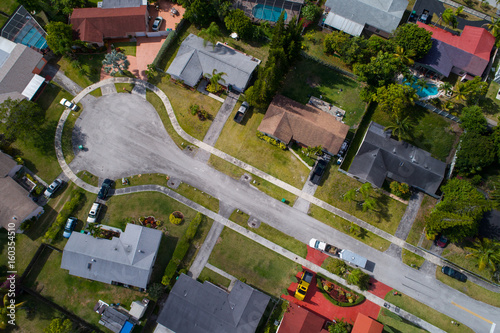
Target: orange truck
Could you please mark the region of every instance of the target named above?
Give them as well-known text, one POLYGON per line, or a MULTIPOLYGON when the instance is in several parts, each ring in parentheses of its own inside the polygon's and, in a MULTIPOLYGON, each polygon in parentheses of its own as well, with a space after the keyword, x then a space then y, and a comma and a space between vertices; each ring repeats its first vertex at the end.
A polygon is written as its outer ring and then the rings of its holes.
POLYGON ((306 270, 307 271, 304 271, 301 277, 301 279, 298 285, 295 293, 295 297, 299 300, 304 300, 305 297, 307 293, 308 288, 311 282, 314 275, 314 274, 306 270))

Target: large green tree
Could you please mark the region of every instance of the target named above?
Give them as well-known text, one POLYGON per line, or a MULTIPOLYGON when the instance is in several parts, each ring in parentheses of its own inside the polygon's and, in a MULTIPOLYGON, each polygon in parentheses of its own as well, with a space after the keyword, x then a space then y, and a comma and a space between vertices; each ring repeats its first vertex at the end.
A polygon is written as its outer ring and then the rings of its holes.
POLYGON ((214 49, 216 43, 218 39, 222 39, 223 41, 223 36, 216 22, 212 22, 208 28, 204 29, 202 29, 199 33, 199 37, 200 37, 204 39, 204 46, 206 46, 207 42, 213 43, 212 44, 214 49))
POLYGON ((418 27, 416 24, 408 23, 397 28, 394 34, 394 42, 405 50, 413 50, 415 53, 415 59, 419 59, 426 55, 432 46, 431 36, 432 34, 425 29, 418 27))
POLYGON ((460 117, 461 124, 460 125, 464 130, 471 131, 480 134, 485 134, 488 130, 488 124, 486 119, 483 113, 481 108, 475 105, 473 106, 465 107, 462 109, 462 113, 460 117))
POLYGON ((64 54, 70 52, 71 48, 73 44, 73 35, 72 26, 61 22, 51 22, 46 25, 47 34, 46 38, 47 44, 54 53, 59 55, 64 54))
POLYGON ((308 4, 302 8, 301 12, 302 18, 303 18, 308 21, 314 21, 319 18, 323 10, 320 7, 313 3, 308 4))
POLYGON ((418 98, 415 89, 407 85, 395 84, 390 84, 387 86, 383 86, 377 89, 377 91, 373 98, 378 104, 379 109, 386 113, 394 120, 398 119, 402 120, 406 118, 409 108, 418 98))
POLYGON ((471 257, 476 259, 478 265, 478 269, 481 271, 488 267, 494 272, 496 269, 496 264, 500 264, 500 243, 487 238, 483 238, 482 240, 475 240, 472 247, 465 247, 466 250, 470 252, 466 257, 471 257))
POLYGON ((385 131, 389 130, 392 132, 392 136, 397 137, 399 141, 403 141, 402 140, 410 137, 410 134, 413 127, 413 125, 411 121, 409 116, 407 116, 401 119, 399 116, 395 116, 394 119, 394 123, 385 127, 384 129, 385 131))
POLYGON ((426 228, 428 234, 433 234, 444 233, 453 242, 457 242, 461 241, 467 237, 471 237, 476 235, 478 231, 478 225, 485 212, 491 210, 491 203, 471 183, 466 180, 454 178, 450 180, 447 184, 441 187, 443 194, 443 200, 436 205, 429 216, 426 220, 426 228))
POLYGON ((476 104, 482 96, 486 95, 488 88, 488 83, 481 80, 481 77, 477 76, 472 80, 467 81, 462 83, 462 82, 458 84, 456 89, 463 91, 462 99, 466 100, 467 104, 476 104))
POLYGON ((9 98, 0 104, 0 128, 7 140, 14 141, 18 138, 21 139, 33 139, 38 133, 44 121, 44 112, 36 103, 26 100, 13 100, 9 98))
POLYGON ((208 1, 200 0, 194 0, 187 8, 183 17, 187 19, 191 22, 198 26, 208 26, 217 15, 217 13, 212 3, 208 1))
POLYGON ((391 54, 387 52, 379 52, 376 57, 372 57, 369 63, 365 64, 354 64, 354 74, 358 75, 359 80, 363 81, 374 87, 382 87, 394 82, 397 74, 407 71, 407 67, 403 64, 401 60, 395 57, 391 54))
POLYGON ((460 147, 457 153, 457 158, 455 166, 460 173, 467 175, 478 173, 482 171, 486 167, 490 166, 495 161, 496 149, 493 138, 488 135, 482 135, 473 131, 467 131, 461 138, 460 147))
POLYGON ((324 39, 323 44, 325 53, 333 54, 336 53, 340 54, 345 47, 350 43, 350 36, 342 31, 334 31, 327 35, 324 39))
POLYGON ((240 38, 247 40, 252 38, 253 34, 254 27, 249 17, 247 17, 243 11, 239 9, 234 9, 236 10, 231 10, 224 20, 227 29, 231 32, 236 32, 240 38))
POLYGON ((67 15, 71 14, 74 8, 82 8, 86 5, 86 0, 52 0, 52 4, 53 4, 55 8, 61 11, 66 15, 67 15))

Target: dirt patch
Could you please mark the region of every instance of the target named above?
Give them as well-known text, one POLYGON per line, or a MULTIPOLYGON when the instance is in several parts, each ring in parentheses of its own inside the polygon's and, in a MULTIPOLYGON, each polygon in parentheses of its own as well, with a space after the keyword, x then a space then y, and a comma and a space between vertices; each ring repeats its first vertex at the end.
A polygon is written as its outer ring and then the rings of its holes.
POLYGON ((306 83, 312 88, 315 88, 320 86, 320 84, 321 80, 319 76, 311 76, 306 79, 306 83))
POLYGON ((455 136, 455 140, 453 144, 453 148, 446 159, 446 163, 449 164, 452 162, 454 156, 457 149, 460 138, 461 135, 463 131, 460 127, 458 123, 454 122, 452 122, 449 127, 448 127, 444 130, 448 132, 449 133, 453 133, 455 136))

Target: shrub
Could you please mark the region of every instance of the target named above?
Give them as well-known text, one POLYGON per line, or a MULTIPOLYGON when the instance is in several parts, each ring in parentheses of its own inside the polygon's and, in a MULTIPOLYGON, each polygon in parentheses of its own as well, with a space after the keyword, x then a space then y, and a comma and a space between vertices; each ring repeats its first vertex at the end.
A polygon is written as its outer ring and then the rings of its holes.
POLYGON ((350 273, 347 277, 347 283, 355 285, 362 290, 367 290, 369 286, 370 276, 362 271, 360 270, 362 269, 357 268, 350 272, 350 273))
POLYGON ((70 196, 70 200, 64 204, 62 209, 56 218, 56 220, 49 228, 45 234, 43 238, 43 242, 50 243, 53 241, 70 215, 72 214, 75 209, 80 203, 80 202, 84 197, 84 193, 82 189, 78 188, 78 189, 73 190, 70 196))
POLYGON ((286 144, 285 144, 282 142, 277 141, 277 140, 266 135, 261 132, 257 132, 257 137, 279 148, 283 150, 286 150, 287 148, 286 144))
POLYGON ((183 220, 184 217, 182 213, 177 211, 176 211, 169 215, 169 220, 172 224, 176 225, 180 224, 183 220))
POLYGON ((328 260, 325 266, 325 269, 331 272, 336 275, 341 276, 343 276, 347 270, 347 265, 343 260, 332 258, 328 258, 328 260))
POLYGON ((318 290, 323 293, 323 294, 332 304, 337 305, 343 307, 349 307, 357 305, 361 303, 365 300, 364 296, 353 291, 349 288, 339 283, 332 281, 324 276, 318 273, 317 276, 317 280, 316 278, 318 290), (321 279, 325 279, 327 281, 331 282, 336 285, 346 290, 353 295, 357 295, 357 299, 354 301, 346 303, 340 302, 332 298, 329 293, 322 288, 322 286, 321 279))
MULTIPOLYGON (((161 283, 166 286, 170 285, 170 282, 176 274, 178 267, 184 258, 190 247, 190 242, 195 236, 199 226, 204 217, 200 212, 195 217, 190 223, 184 234, 178 242, 175 249, 170 261, 165 269, 163 278, 161 283)), ((170 215, 177 213, 181 213, 179 212, 175 212, 170 215)))
POLYGON ((396 181, 392 181, 390 184, 391 193, 395 195, 404 199, 409 199, 410 195, 411 195, 409 185, 405 183, 400 183, 396 181))
POLYGON ((189 110, 190 110, 192 115, 196 115, 198 112, 200 108, 199 105, 195 104, 191 104, 190 108, 189 106, 189 110))
POLYGON ((158 283, 153 283, 147 290, 147 291, 150 297, 156 300, 161 297, 164 292, 165 292, 165 288, 162 284, 158 283))

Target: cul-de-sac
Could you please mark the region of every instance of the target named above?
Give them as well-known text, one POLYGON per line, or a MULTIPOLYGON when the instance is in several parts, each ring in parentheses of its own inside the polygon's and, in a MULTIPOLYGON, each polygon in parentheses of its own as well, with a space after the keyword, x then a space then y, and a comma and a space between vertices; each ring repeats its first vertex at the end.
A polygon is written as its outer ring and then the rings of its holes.
POLYGON ((489 0, 1 0, 0 5, 0 333, 383 333, 457 332, 500 333, 500 53, 500 1, 489 0))

